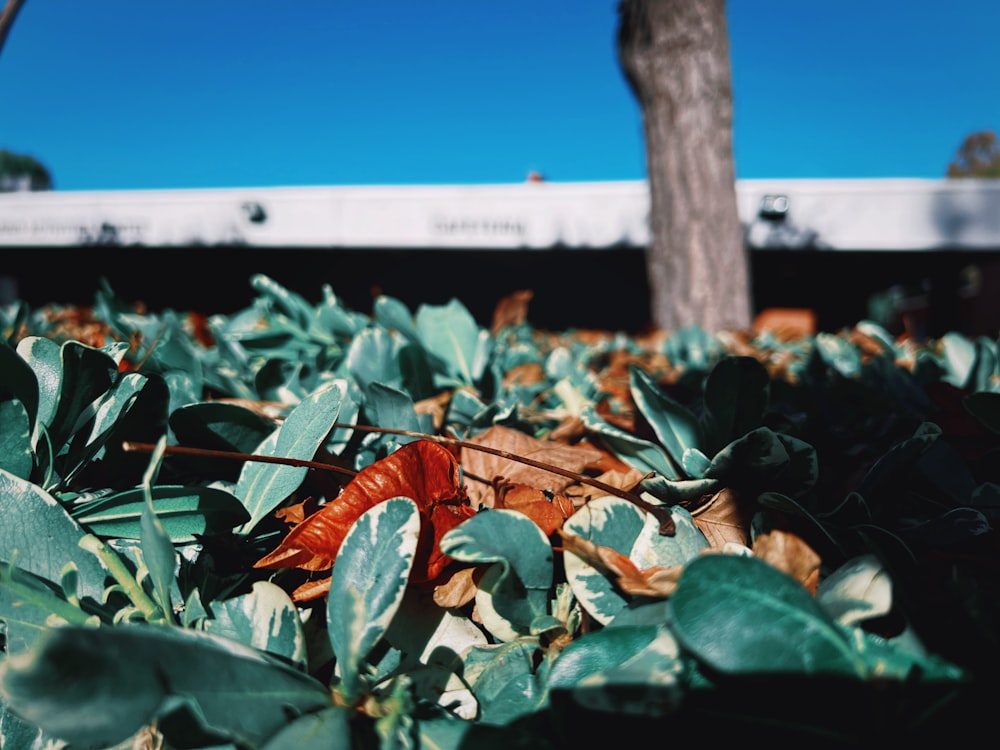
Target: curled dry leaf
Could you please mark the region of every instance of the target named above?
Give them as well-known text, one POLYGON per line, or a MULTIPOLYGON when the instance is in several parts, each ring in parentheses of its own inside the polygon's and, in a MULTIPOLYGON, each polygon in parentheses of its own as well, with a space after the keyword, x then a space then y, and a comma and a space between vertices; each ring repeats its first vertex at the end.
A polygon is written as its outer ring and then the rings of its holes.
POLYGON ((821 559, 817 553, 799 537, 790 533, 777 530, 756 537, 752 549, 754 555, 796 579, 814 595, 818 587, 821 559))
POLYGON ((667 598, 674 593, 683 568, 682 564, 665 567, 656 566, 641 570, 626 556, 611 548, 599 545, 572 534, 561 533, 563 549, 571 552, 596 569, 616 576, 616 583, 623 592, 630 595, 657 598, 667 598))
POLYGON ((478 581, 482 574, 481 566, 457 569, 445 582, 434 587, 433 594, 433 600, 439 607, 453 609, 461 607, 473 601, 478 587, 478 581))
POLYGON ((298 568, 310 571, 322 571, 331 569, 343 541, 354 522, 366 511, 377 504, 398 496, 408 497, 416 503, 421 515, 421 527, 416 556, 410 579, 414 583, 428 582, 437 577, 452 560, 439 551, 439 541, 445 533, 475 514, 459 481, 458 464, 449 449, 431 441, 419 440, 410 443, 362 470, 346 485, 339 496, 295 526, 274 551, 257 561, 255 568, 298 568))

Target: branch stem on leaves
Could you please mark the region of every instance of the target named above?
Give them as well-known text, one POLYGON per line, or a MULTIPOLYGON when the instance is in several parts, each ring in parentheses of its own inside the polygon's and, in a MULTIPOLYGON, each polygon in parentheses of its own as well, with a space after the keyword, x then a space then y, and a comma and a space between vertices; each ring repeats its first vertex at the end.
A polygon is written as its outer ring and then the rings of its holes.
MULTIPOLYGON (((502 450, 454 438, 398 429, 374 426, 340 423, 333 423, 332 429, 340 428, 397 435, 436 442, 440 444, 480 451, 565 477, 626 500, 655 517, 660 524, 659 533, 664 536, 672 536, 675 532, 675 526, 669 506, 650 503, 633 491, 618 488, 588 476, 555 465, 537 461, 502 450)), ((288 458, 177 446, 166 446, 165 455, 178 454, 229 458, 248 461, 258 461, 319 469, 353 475, 357 472, 327 463, 288 458)), ((155 447, 152 443, 123 442, 123 451, 151 452, 155 447)))
MULTIPOLYGON (((262 462, 325 470, 352 476, 358 474, 354 470, 328 463, 292 458, 209 449, 197 448, 176 446, 166 446, 164 451, 165 455, 186 455, 204 457, 223 458, 235 460, 262 462)), ((153 443, 126 441, 122 443, 122 449, 127 452, 152 452, 156 447, 153 443)))
POLYGON ((95 555, 132 603, 141 613, 147 622, 154 623, 166 623, 167 619, 163 611, 146 593, 117 554, 106 546, 95 535, 87 534, 79 542, 80 548, 95 555))

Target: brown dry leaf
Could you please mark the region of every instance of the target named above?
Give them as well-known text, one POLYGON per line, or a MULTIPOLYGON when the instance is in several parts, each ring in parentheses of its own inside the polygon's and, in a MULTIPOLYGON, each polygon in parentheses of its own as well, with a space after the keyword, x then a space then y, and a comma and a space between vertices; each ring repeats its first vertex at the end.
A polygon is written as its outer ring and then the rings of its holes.
MULTIPOLYGON (((622 466, 608 470, 596 477, 597 481, 620 490, 633 491, 639 483, 646 475, 633 467, 622 464, 622 466)), ((579 508, 595 495, 595 489, 591 486, 586 484, 570 485, 565 491, 566 497, 573 503, 574 507, 579 508)))
MULTIPOLYGON (((586 443, 587 445, 591 445, 598 454, 596 458, 588 463, 585 468, 591 472, 601 474, 612 472, 620 472, 627 473, 634 470, 631 466, 622 460, 615 454, 607 449, 598 444, 586 443)), ((640 478, 645 475, 640 474, 640 478)))
POLYGON ((433 590, 433 600, 439 607, 452 609, 461 607, 473 601, 478 587, 478 580, 481 576, 481 571, 478 567, 461 568, 450 576, 445 582, 435 586, 433 590))
POLYGON ((872 357, 881 355, 886 350, 881 342, 854 327, 849 333, 847 337, 848 342, 857 347, 862 353, 864 361, 872 357))
POLYGON ((571 415, 563 418, 556 427, 551 430, 548 434, 548 438, 553 441, 574 443, 583 438, 586 434, 586 429, 580 417, 571 415))
POLYGON ((514 327, 524 324, 528 317, 528 306, 534 295, 533 290, 518 290, 499 300, 494 309, 491 325, 491 333, 496 336, 504 327, 514 327))
MULTIPOLYGON (((523 484, 540 489, 546 489, 556 493, 561 492, 575 481, 562 475, 533 467, 514 460, 463 447, 460 452, 460 463, 467 474, 482 478, 485 482, 467 476, 466 486, 473 508, 481 504, 493 508, 495 495, 491 483, 495 477, 502 477, 509 482, 523 484)), ((499 450, 538 462, 549 464, 579 474, 592 461, 597 460, 600 453, 590 445, 571 445, 538 439, 520 431, 500 425, 495 425, 466 442, 499 450)))
POLYGON ((695 524, 704 534, 713 548, 722 548, 728 541, 749 547, 750 535, 750 525, 754 511, 752 505, 742 502, 738 494, 730 488, 724 488, 718 492, 705 504, 692 511, 692 518, 695 524))
POLYGON ((543 367, 538 362, 530 362, 512 367, 504 373, 502 380, 502 384, 504 388, 512 388, 516 386, 524 386, 531 385, 543 382, 547 379, 547 375, 543 367))
POLYGON ((414 411, 419 416, 425 414, 431 415, 435 431, 440 430, 444 423, 452 393, 449 391, 444 391, 437 395, 417 401, 414 405, 414 411))
POLYGON ((815 311, 809 308, 793 308, 771 307, 763 310, 753 319, 751 331, 756 337, 765 332, 769 332, 780 341, 791 341, 815 335, 817 320, 815 311))
POLYGON ((615 575, 617 584, 623 592, 631 595, 658 598, 667 598, 674 592, 683 569, 682 565, 663 567, 656 566, 641 570, 626 556, 611 548, 598 545, 575 535, 560 533, 564 550, 571 552, 598 570, 615 575))
POLYGON ((629 411, 617 411, 611 408, 608 400, 602 400, 596 405, 595 410, 602 419, 612 425, 627 432, 635 434, 637 428, 636 423, 636 416, 632 408, 634 408, 631 401, 628 402, 629 407, 629 411))
POLYGON ((610 469, 597 477, 598 480, 610 486, 624 490, 633 490, 646 475, 637 469, 623 464, 623 466, 610 469))
POLYGON ((796 579, 814 595, 818 587, 821 557, 799 537, 790 533, 776 530, 756 537, 752 549, 754 555, 796 579))

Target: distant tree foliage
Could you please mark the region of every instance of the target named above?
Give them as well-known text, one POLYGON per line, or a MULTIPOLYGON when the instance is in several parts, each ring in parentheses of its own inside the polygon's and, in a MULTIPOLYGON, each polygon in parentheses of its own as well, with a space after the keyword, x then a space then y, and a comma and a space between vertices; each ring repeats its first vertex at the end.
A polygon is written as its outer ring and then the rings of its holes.
POLYGON ((5 149, 0 149, 0 192, 9 192, 23 190, 50 190, 53 186, 53 181, 49 170, 40 162, 32 156, 17 154, 5 149))
POLYGON ((1000 178, 1000 145, 997 134, 989 129, 969 134, 959 148, 954 159, 949 165, 947 171, 947 177, 952 178, 972 177, 977 178, 1000 178))

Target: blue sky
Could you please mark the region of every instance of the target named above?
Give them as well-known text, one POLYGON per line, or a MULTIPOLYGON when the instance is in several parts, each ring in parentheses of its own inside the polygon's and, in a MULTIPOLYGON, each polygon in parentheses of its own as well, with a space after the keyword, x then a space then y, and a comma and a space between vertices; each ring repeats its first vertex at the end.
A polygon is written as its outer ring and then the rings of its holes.
MULTIPOLYGON (((621 75, 614 46, 617 0, 381 0, 377 2, 303 0, 287 3, 209 0, 27 0, 0 55, 0 147, 33 155, 49 167, 59 190, 83 190, 345 184, 495 183, 520 182, 533 169, 556 181, 631 180, 646 176, 641 114, 621 75)), ((730 0, 728 11, 735 106, 735 157, 738 178, 941 177, 964 136, 979 129, 1000 129, 1000 1, 956 0, 950 3, 892 0, 730 0)))

